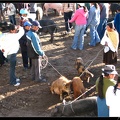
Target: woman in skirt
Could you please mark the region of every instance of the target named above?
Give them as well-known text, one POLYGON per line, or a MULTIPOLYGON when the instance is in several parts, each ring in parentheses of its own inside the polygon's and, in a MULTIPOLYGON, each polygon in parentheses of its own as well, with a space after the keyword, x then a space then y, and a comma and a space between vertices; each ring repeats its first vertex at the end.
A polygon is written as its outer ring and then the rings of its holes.
POLYGON ((104 48, 103 57, 103 63, 107 64, 105 65, 110 64, 115 64, 113 65, 117 64, 117 58, 118 52, 119 38, 118 32, 114 29, 114 26, 112 22, 108 23, 107 22, 106 30, 104 35, 101 41, 101 44, 105 46, 104 48))

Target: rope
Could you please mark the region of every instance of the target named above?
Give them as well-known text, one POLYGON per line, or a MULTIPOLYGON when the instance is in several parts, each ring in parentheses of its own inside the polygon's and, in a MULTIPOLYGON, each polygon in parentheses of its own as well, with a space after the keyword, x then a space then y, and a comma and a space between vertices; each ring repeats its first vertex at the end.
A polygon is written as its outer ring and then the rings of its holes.
POLYGON ((92 87, 87 91, 82 94, 77 98, 70 102, 69 100, 69 102, 64 104, 62 111, 62 115, 64 111, 66 105, 70 105, 72 111, 75 115, 75 111, 73 110, 72 103, 76 101, 77 99, 81 97, 92 89, 96 87, 96 85, 95 85, 92 87))
POLYGON ((95 85, 93 86, 88 90, 75 99, 70 103, 73 103, 74 102, 81 97, 91 90, 97 86, 95 85))
MULTIPOLYGON (((85 71, 86 70, 89 68, 96 58, 97 58, 101 51, 103 51, 104 47, 97 53, 97 54, 95 58, 92 60, 91 59, 91 63, 87 66, 89 67, 86 67, 86 68, 79 77, 81 77, 85 71)), ((87 63, 88 63, 88 62, 87 61, 87 63)))
MULTIPOLYGON (((48 57, 46 55, 43 59, 42 57, 41 66, 42 64, 41 69, 44 69, 47 65, 48 63, 51 67, 52 65, 52 67, 60 76, 64 76, 51 64, 48 60, 48 57)), ((97 54, 95 58, 92 60, 90 61, 92 61, 88 66, 79 77, 81 77, 81 76, 85 71, 85 70, 89 68, 89 67, 94 61, 98 56, 100 52, 105 48, 103 47, 97 54)))
POLYGON ((47 68, 46 67, 48 63, 48 58, 45 54, 44 58, 41 59, 41 69, 47 68))
MULTIPOLYGON (((59 74, 61 75, 59 76, 64 76, 61 74, 60 73, 48 60, 47 56, 45 57, 44 58, 44 59, 46 62, 45 66, 42 67, 44 68, 48 65, 46 64, 50 64, 50 66, 52 66, 55 71, 59 74)), ((75 101, 84 95, 96 86, 95 84, 94 86, 89 89, 89 90, 85 92, 75 99, 70 103, 69 104, 73 103, 75 101)), ((94 61, 98 56, 100 53, 104 48, 104 46, 97 54, 96 56, 88 66, 80 76, 84 73, 87 68, 88 70, 88 68, 94 61)))
POLYGON ((60 76, 64 76, 61 74, 59 73, 61 72, 57 72, 59 71, 54 67, 53 67, 54 66, 50 64, 52 63, 48 62, 53 68, 58 74, 60 74, 60 76))

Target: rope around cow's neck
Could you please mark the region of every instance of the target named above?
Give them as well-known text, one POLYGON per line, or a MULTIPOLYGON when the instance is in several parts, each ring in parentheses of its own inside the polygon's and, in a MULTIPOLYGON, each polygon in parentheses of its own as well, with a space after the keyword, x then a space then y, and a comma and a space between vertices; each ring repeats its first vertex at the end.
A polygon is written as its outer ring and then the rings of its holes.
MULTIPOLYGON (((89 63, 88 67, 85 68, 85 69, 79 77, 81 77, 85 71, 89 68, 96 58, 97 58, 101 51, 103 51, 104 47, 97 53, 97 54, 93 60, 91 60, 90 65, 89 63)), ((88 63, 88 62, 87 61, 87 63, 88 63)))

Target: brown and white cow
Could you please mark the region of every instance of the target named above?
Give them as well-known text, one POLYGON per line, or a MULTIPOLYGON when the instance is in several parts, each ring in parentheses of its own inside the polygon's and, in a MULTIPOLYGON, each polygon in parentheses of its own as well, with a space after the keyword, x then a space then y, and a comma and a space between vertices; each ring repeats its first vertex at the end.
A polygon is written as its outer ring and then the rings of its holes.
POLYGON ((63 76, 62 76, 57 79, 58 80, 53 81, 50 87, 50 90, 53 95, 54 93, 60 95, 60 100, 63 100, 63 92, 66 92, 68 95, 69 97, 71 90, 70 86, 71 88, 71 84, 72 80, 70 80, 63 76))

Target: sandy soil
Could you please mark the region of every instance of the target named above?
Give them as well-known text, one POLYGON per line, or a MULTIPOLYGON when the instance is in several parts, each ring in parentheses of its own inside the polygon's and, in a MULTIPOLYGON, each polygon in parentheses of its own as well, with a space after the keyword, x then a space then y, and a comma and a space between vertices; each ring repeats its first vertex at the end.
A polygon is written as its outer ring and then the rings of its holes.
MULTIPOLYGON (((54 20, 58 27, 58 31, 55 35, 53 44, 49 43, 50 35, 48 34, 42 34, 40 37, 42 44, 42 48, 45 52, 48 58, 48 63, 45 69, 42 70, 42 75, 46 76, 46 77, 48 81, 44 83, 35 82, 30 79, 30 70, 24 71, 22 63, 21 55, 20 51, 17 55, 17 60, 16 73, 18 77, 20 77, 21 81, 21 85, 18 87, 16 87, 9 85, 9 74, 8 76, 9 68, 9 64, 6 63, 6 64, 1 67, 0 68, 0 116, 3 117, 50 117, 50 112, 52 107, 61 102, 58 95, 55 95, 51 94, 50 89, 50 84, 55 80, 61 76, 59 75, 63 75, 70 79, 71 79, 76 76, 78 76, 76 69, 74 68, 74 64, 77 57, 82 57, 86 67, 90 66, 89 67, 89 71, 91 71, 94 75, 94 77, 90 79, 90 83, 86 84, 85 83, 86 90, 90 89, 95 83, 97 77, 101 75, 101 68, 102 68, 104 64, 102 62, 102 52, 103 46, 99 45, 95 47, 89 47, 88 44, 90 40, 89 31, 89 29, 87 35, 85 38, 84 50, 80 51, 81 50, 74 50, 70 49, 71 44, 72 44, 74 33, 74 28, 71 35, 64 35, 65 30, 64 25, 64 21, 63 16, 58 16, 53 13, 48 15, 50 16, 48 17, 42 17, 45 19, 49 19, 47 18, 54 20)), ((91 96, 96 95, 95 90, 96 89, 92 89, 91 91, 87 93, 87 96, 91 96)), ((119 69, 120 61, 120 56, 118 52, 118 63, 116 67, 117 67, 118 73, 120 72, 120 67, 119 69)))

